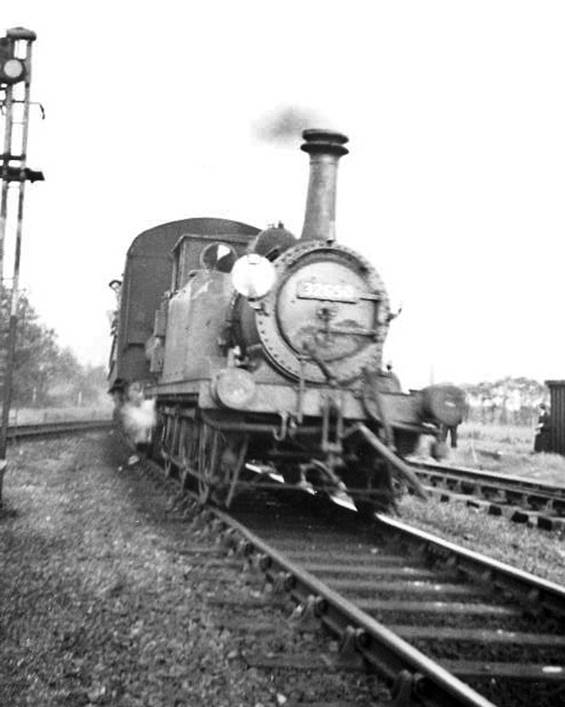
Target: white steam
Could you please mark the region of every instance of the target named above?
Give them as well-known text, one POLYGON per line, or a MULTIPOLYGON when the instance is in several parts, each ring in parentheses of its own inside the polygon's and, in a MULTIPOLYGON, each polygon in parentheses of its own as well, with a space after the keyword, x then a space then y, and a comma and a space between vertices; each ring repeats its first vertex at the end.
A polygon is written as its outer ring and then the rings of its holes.
POLYGON ((134 396, 130 393, 127 400, 123 404, 120 411, 125 432, 129 439, 134 445, 144 443, 149 443, 151 439, 151 433, 156 424, 155 400, 151 399, 145 399, 134 396))

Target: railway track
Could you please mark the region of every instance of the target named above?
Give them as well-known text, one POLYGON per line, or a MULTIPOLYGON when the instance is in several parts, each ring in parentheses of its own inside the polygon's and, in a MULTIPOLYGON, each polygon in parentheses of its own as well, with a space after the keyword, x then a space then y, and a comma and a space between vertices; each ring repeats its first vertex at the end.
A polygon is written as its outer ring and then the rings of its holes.
POLYGON ((8 427, 8 441, 12 442, 16 441, 50 437, 78 432, 102 430, 111 429, 113 422, 109 419, 107 420, 75 420, 37 423, 36 424, 12 425, 8 427))
POLYGON ((529 523, 543 529, 551 530, 565 527, 565 484, 561 486, 546 484, 516 476, 462 467, 443 466, 435 463, 410 461, 411 467, 430 493, 443 501, 459 501, 478 508, 483 508, 492 515, 503 515, 516 522, 529 523))
MULTIPOLYGON (((219 548, 249 571, 262 575, 270 588, 269 596, 290 598, 295 606, 293 616, 307 627, 321 623, 337 636, 341 647, 330 670, 345 666, 377 672, 392 686, 395 707, 414 705, 444 706, 471 705, 556 705, 565 697, 565 640, 561 629, 565 615, 565 589, 378 514, 372 523, 361 523, 356 513, 297 492, 275 496, 261 489, 252 496, 242 495, 228 514, 213 508, 199 510, 193 527, 217 538, 219 548)), ((267 655, 246 654, 248 666, 276 670, 289 670, 284 651, 267 655)), ((218 601, 239 605, 243 600, 228 595, 218 601)), ((196 508, 196 502, 185 498, 179 504, 196 508)))

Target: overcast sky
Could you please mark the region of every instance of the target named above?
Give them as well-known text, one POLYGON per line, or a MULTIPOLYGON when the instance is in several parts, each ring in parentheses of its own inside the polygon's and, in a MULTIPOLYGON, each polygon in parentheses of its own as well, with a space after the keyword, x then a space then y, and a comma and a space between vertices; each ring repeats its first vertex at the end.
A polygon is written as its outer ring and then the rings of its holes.
POLYGON ((331 127, 350 135, 350 154, 341 160, 337 206, 337 238, 370 258, 386 282, 394 307, 403 306, 402 314, 392 324, 386 354, 408 388, 428 383, 432 369, 435 380, 475 381, 509 375, 565 379, 565 327, 563 323, 563 241, 565 234, 565 3, 540 1, 406 2, 315 1, 159 2, 21 1, 3 4, 1 31, 20 24, 38 32, 34 50, 32 95, 45 106, 45 121, 34 111, 30 130, 29 167, 43 170, 47 179, 27 189, 21 281, 41 317, 84 362, 105 363, 109 348, 108 312, 114 304, 107 282, 122 273, 126 249, 137 234, 162 222, 197 216, 229 217, 261 227, 281 219, 297 235, 302 227, 308 171, 299 136, 284 143, 265 139, 265 124, 290 106, 311 117, 311 127, 331 127))

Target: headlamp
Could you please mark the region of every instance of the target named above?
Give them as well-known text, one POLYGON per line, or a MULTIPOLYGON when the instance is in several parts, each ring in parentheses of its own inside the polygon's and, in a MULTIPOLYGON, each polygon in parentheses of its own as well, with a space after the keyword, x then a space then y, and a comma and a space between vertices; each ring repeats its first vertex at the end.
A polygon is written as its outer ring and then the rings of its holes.
POLYGON ((266 258, 257 254, 253 253, 241 257, 236 261, 232 269, 232 283, 237 292, 249 299, 256 299, 262 297, 268 293, 274 284, 276 279, 276 271, 274 265, 266 258))

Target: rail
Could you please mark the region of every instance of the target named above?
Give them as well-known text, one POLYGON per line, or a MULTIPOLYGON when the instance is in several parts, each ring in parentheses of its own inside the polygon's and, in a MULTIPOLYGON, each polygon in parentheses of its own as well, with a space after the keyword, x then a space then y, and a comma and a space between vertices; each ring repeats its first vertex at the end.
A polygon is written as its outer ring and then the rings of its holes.
POLYGON ((492 515, 504 515, 517 522, 528 522, 546 530, 551 530, 565 526, 565 485, 549 484, 523 477, 464 467, 446 466, 430 462, 409 460, 413 471, 430 493, 446 501, 451 499, 484 508, 492 515))
POLYGON ((101 420, 72 420, 10 426, 8 429, 8 441, 12 442, 20 440, 25 440, 43 437, 48 437, 77 432, 101 430, 110 429, 113 423, 111 419, 101 420))

